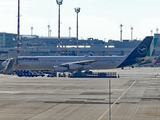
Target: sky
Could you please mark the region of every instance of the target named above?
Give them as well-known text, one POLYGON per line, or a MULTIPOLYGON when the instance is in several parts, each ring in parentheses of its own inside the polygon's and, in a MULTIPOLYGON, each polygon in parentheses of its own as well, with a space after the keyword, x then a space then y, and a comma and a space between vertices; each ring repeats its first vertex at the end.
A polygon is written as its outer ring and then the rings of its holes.
MULTIPOLYGON (((151 35, 151 30, 153 30, 153 33, 157 33, 156 29, 158 28, 160 32, 160 1, 158 0, 63 0, 63 4, 60 7, 61 13, 60 11, 61 17, 61 32, 60 37, 69 37, 69 27, 71 27, 71 37, 76 37, 76 14, 74 8, 79 7, 81 8, 81 10, 78 17, 79 21, 79 39, 86 39, 91 37, 97 39, 108 41, 109 39, 116 40, 120 40, 120 24, 123 24, 122 31, 123 29, 122 38, 125 39, 131 39, 131 27, 133 27, 133 39, 142 39, 146 36, 151 35)), ((25 35, 31 35, 31 27, 33 27, 33 34, 42 37, 48 37, 48 25, 50 25, 52 30, 51 35, 53 37, 58 37, 58 6, 55 0, 20 0, 20 34, 25 35)), ((17 33, 17 27, 18 5, 18 0, 0 0, 0 32, 17 33)))

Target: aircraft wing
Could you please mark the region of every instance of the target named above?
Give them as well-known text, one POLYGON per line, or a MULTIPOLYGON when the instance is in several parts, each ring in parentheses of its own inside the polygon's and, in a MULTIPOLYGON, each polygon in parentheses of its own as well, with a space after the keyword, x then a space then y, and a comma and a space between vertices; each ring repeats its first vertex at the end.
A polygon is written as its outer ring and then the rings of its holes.
POLYGON ((85 60, 72 62, 64 63, 59 66, 67 67, 72 64, 85 65, 87 65, 91 63, 96 62, 100 60, 100 57, 96 58, 98 59, 92 60, 85 60))

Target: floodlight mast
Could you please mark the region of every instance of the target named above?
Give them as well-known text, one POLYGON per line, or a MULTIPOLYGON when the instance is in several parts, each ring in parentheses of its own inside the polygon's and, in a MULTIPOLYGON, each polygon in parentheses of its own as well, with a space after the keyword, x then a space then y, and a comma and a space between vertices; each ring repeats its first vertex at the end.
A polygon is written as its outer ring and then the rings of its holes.
POLYGON ((17 57, 20 56, 20 48, 19 50, 20 46, 20 0, 18 0, 18 20, 17 33, 18 37, 17 35, 17 57))
POLYGON ((78 13, 80 12, 80 8, 75 8, 75 12, 77 13, 77 57, 79 52, 78 51, 78 13))
POLYGON ((123 25, 121 23, 120 25, 120 40, 122 43, 122 29, 123 25))
POLYGON ((33 35, 33 27, 31 27, 31 38, 33 35))
POLYGON ((59 6, 58 10, 59 8, 58 17, 58 56, 60 56, 60 5, 62 5, 63 0, 56 0, 58 6, 59 6))
POLYGON ((48 27, 48 38, 50 35, 50 25, 46 26, 48 27))
POLYGON ((71 27, 69 27, 69 39, 71 39, 71 27))
POLYGON ((50 31, 50 36, 51 38, 51 34, 52 30, 50 29, 49 33, 50 31))
POLYGON ((151 36, 152 36, 153 30, 149 31, 151 32, 151 36))
POLYGON ((63 0, 56 0, 56 1, 58 5, 62 5, 63 0))
POLYGON ((158 33, 159 29, 157 28, 156 30, 158 35, 158 33))
POLYGON ((131 42, 133 39, 133 27, 131 27, 131 42))

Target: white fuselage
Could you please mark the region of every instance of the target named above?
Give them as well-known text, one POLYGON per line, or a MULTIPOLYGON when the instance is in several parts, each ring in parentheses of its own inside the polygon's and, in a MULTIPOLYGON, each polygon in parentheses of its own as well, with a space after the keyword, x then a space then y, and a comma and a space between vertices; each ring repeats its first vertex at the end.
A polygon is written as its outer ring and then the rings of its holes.
POLYGON ((13 58, 9 59, 9 62, 6 64, 4 63, 3 65, 7 65, 4 70, 5 74, 6 73, 12 68, 17 70, 20 69, 39 70, 53 70, 57 72, 74 71, 81 70, 100 69, 110 69, 123 67, 135 64, 136 63, 142 61, 144 61, 150 47, 150 45, 153 39, 153 36, 147 36, 131 53, 126 56, 17 56, 19 57, 15 59, 13 58))
POLYGON ((22 69, 39 70, 53 70, 55 66, 59 66, 64 63, 69 63, 81 61, 86 60, 96 60, 97 58, 101 58, 100 59, 94 62, 87 65, 83 65, 84 69, 109 69, 116 68, 124 61, 126 57, 124 56, 86 56, 67 56, 23 56, 21 57, 22 56, 18 57, 17 64, 16 63, 13 67, 13 69, 22 69))

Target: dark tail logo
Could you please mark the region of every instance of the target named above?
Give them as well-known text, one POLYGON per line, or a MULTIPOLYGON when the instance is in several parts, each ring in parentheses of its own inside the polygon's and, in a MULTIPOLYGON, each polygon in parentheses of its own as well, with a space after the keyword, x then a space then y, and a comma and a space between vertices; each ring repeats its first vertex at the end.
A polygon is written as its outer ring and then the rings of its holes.
POLYGON ((120 67, 124 67, 129 65, 133 65, 133 64, 137 63, 137 59, 140 59, 145 57, 152 41, 153 39, 153 37, 152 36, 148 36, 133 50, 126 58, 118 67, 119 68, 120 67))
POLYGON ((141 45, 137 48, 139 54, 146 54, 148 50, 147 51, 147 47, 143 44, 141 45))

